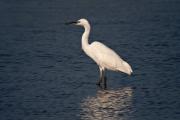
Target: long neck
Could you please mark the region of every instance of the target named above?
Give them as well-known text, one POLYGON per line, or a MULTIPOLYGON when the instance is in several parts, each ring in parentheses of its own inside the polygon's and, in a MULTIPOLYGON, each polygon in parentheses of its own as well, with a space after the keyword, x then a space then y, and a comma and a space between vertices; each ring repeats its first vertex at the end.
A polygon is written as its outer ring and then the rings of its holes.
POLYGON ((90 31, 90 25, 88 24, 84 26, 85 30, 82 36, 82 41, 81 39, 82 45, 82 49, 84 50, 88 47, 89 43, 88 42, 90 31))

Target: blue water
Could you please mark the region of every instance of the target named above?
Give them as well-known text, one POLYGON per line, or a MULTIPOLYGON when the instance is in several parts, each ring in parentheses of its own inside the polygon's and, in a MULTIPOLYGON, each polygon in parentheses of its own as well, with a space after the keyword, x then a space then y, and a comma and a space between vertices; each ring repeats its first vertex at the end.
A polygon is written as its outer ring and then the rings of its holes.
POLYGON ((153 120, 180 120, 180 114, 180 54, 180 0, 140 0, 136 1, 128 0, 103 0, 99 1, 95 0, 81 0, 77 1, 69 0, 65 1, 59 0, 33 0, 29 1, 17 0, 0 0, 0 9, 0 119, 3 120, 153 120), (112 48, 125 60, 132 66, 134 73, 131 77, 121 73, 107 71, 108 89, 104 91, 98 88, 95 84, 99 76, 98 66, 81 51, 81 35, 84 29, 74 26, 65 26, 64 23, 68 21, 76 20, 83 17, 88 19, 92 26, 91 41, 97 40, 112 48))

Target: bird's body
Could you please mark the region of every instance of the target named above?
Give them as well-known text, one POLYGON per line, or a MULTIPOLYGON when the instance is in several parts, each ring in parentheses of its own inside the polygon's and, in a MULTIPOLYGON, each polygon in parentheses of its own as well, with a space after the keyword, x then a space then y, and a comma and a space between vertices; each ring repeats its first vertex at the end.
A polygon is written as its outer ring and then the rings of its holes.
POLYGON ((89 40, 90 29, 90 25, 88 21, 85 19, 81 19, 76 22, 69 22, 71 23, 75 23, 75 25, 83 26, 85 30, 82 36, 81 42, 82 44, 82 48, 85 53, 96 62, 99 67, 100 71, 100 79, 98 83, 100 85, 101 82, 104 81, 104 85, 106 85, 105 79, 104 74, 105 76, 105 69, 127 73, 127 74, 131 75, 132 71, 131 66, 126 62, 115 52, 110 48, 105 45, 104 44, 97 41, 95 41, 90 44, 89 44, 88 40, 89 40))
POLYGON ((87 47, 88 48, 84 50, 86 54, 94 60, 98 65, 99 66, 104 69, 108 69, 109 70, 122 72, 126 73, 130 75, 132 72, 132 70, 129 64, 120 58, 121 57, 117 54, 110 48, 99 42, 96 41, 92 43, 87 47), (94 51, 96 52, 91 52, 94 51))

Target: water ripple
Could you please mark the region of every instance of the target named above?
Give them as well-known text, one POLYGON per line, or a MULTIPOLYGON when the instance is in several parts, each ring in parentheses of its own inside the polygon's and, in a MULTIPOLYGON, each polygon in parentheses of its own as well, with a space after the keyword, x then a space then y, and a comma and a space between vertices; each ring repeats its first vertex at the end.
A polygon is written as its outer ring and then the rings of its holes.
POLYGON ((100 90, 98 91, 96 96, 94 97, 89 97, 85 98, 81 104, 82 110, 81 114, 81 118, 84 120, 123 120, 128 119, 128 116, 131 112, 131 105, 133 92, 131 87, 126 87, 116 90, 100 90))

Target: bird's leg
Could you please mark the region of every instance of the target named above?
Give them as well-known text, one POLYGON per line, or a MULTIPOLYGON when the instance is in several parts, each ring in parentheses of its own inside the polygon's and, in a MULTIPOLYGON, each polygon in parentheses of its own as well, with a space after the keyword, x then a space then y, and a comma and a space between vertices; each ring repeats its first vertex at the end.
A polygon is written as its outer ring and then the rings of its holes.
POLYGON ((107 77, 105 75, 104 80, 104 87, 106 90, 107 86, 107 77))
POLYGON ((99 79, 96 84, 100 86, 101 83, 103 78, 103 70, 100 66, 99 68, 100 72, 100 76, 99 79))
POLYGON ((105 73, 105 69, 103 69, 102 74, 102 78, 105 90, 107 88, 106 79, 105 73))

